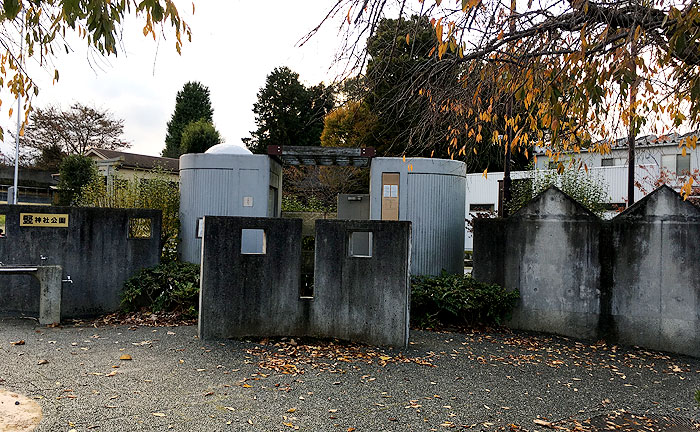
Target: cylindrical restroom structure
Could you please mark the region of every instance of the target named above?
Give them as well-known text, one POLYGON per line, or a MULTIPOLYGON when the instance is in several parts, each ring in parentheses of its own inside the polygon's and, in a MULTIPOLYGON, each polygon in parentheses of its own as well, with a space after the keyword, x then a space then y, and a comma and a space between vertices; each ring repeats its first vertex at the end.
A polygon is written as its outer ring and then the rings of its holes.
POLYGON ((412 222, 411 275, 438 275, 442 270, 459 274, 464 271, 465 192, 466 186, 466 164, 459 161, 425 158, 381 158, 374 158, 371 165, 370 194, 370 212, 372 220, 399 220, 412 222))
POLYGON ((220 144, 209 149, 206 153, 187 154, 180 156, 180 257, 184 262, 201 263, 201 239, 203 232, 203 216, 228 216, 279 217, 281 206, 282 167, 278 162, 265 155, 253 155, 246 149, 234 145, 220 144))

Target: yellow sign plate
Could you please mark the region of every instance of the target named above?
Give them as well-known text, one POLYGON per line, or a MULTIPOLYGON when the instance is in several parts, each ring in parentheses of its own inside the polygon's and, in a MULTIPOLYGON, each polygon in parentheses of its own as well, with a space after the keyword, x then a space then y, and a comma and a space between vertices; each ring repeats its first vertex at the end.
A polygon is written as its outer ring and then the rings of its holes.
POLYGON ((67 214, 57 214, 35 213, 20 213, 20 227, 68 227, 69 215, 67 214))

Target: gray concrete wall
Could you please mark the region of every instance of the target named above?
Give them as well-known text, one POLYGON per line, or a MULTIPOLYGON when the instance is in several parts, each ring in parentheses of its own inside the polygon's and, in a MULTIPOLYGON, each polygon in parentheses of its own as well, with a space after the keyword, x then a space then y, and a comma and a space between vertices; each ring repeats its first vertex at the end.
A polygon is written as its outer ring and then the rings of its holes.
MULTIPOLYGON (((59 207, 40 207, 28 205, 0 205, 0 214, 6 215, 6 237, 0 239, 0 261, 5 265, 60 265, 63 269, 63 278, 71 277, 73 284, 63 283, 61 313, 63 318, 95 315, 118 310, 123 282, 142 268, 158 265, 160 257, 161 212, 156 210, 59 207), (20 227, 20 213, 69 214, 69 224, 68 228, 38 227, 20 227), (151 218, 151 239, 128 239, 129 218, 151 218)), ((30 276, 8 276, 0 280, 0 314, 18 314, 37 315, 39 308, 39 283, 30 276)))
POLYGON ((700 260, 700 211, 668 187, 661 187, 611 221, 602 221, 554 187, 546 191, 508 219, 479 219, 475 223, 473 276, 480 281, 500 284, 510 289, 519 290, 521 297, 510 325, 515 328, 556 333, 586 339, 604 338, 610 341, 700 356, 700 274, 695 267, 700 260))
POLYGON ((312 335, 338 337, 343 339, 363 341, 379 345, 406 346, 408 342, 410 297, 409 262, 411 243, 411 222, 318 220, 316 224, 315 283, 313 305, 310 316, 312 335), (371 256, 349 256, 350 237, 352 232, 371 233, 371 256))
POLYGON ((300 281, 302 222, 297 219, 279 219, 206 216, 202 262, 199 329, 201 338, 208 339, 253 336, 301 336, 334 337, 373 344, 403 346, 407 345, 410 295, 409 284, 410 222, 350 221, 318 220, 316 224, 315 281, 313 296, 300 297, 300 281), (241 229, 264 229, 268 243, 264 255, 244 255, 240 253, 241 229), (348 257, 348 234, 353 231, 373 232, 373 257, 348 257))
POLYGON ((301 253, 301 219, 280 219, 206 216, 202 258, 199 323, 200 338, 210 339, 251 336, 278 336, 304 334, 299 318, 299 277, 301 253), (264 229, 266 240, 265 254, 251 255, 241 253, 242 229, 264 229))
POLYGON ((693 355, 700 356, 700 272, 697 267, 700 262, 700 210, 687 202, 683 202, 673 190, 663 187, 636 204, 611 222, 612 264, 614 287, 610 301, 611 318, 610 329, 620 342, 693 355))
POLYGON ((370 183, 370 214, 372 220, 381 220, 382 192, 382 173, 399 173, 399 220, 412 222, 413 247, 411 261, 411 273, 417 275, 438 275, 443 269, 451 273, 462 273, 464 268, 465 195, 466 183, 466 165, 460 161, 426 158, 384 158, 376 158, 372 160, 370 183))

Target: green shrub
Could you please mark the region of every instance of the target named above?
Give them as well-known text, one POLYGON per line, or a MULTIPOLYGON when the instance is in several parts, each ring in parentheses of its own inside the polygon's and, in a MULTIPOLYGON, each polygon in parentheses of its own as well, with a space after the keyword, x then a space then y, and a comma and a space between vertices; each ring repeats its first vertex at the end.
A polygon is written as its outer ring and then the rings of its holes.
POLYGON ((700 390, 697 390, 695 394, 695 400, 698 405, 700 405, 700 390))
POLYGON ((413 324, 422 328, 443 325, 500 324, 503 320, 508 319, 519 296, 518 291, 509 291, 497 285, 478 282, 468 275, 453 275, 444 273, 437 277, 425 276, 412 277, 412 288, 411 315, 413 324))
POLYGON ((187 317, 193 318, 197 316, 200 273, 199 266, 195 264, 178 262, 169 262, 155 267, 143 269, 125 282, 121 302, 122 311, 131 312, 146 308, 153 312, 173 312, 180 313, 187 317))

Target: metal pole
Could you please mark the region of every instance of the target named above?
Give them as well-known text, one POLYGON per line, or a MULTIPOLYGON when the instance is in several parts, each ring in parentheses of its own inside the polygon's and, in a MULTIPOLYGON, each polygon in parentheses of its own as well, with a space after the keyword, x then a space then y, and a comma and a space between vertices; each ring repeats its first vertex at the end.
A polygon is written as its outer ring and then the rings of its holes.
POLYGON ((634 80, 630 87, 629 102, 629 120, 628 143, 628 176, 627 193, 628 197, 627 206, 628 207, 635 203, 635 162, 636 126, 636 112, 635 108, 637 92, 638 79, 636 65, 637 45, 633 35, 637 27, 635 25, 630 32, 631 36, 630 59, 630 68, 633 73, 634 80))
MULTIPOLYGON (((13 191, 13 203, 18 204, 18 171, 19 159, 20 137, 21 124, 20 120, 21 98, 22 88, 17 96, 17 127, 16 136, 15 157, 13 191)), ((19 62, 21 67, 21 63, 23 51, 24 31, 25 27, 24 23, 25 15, 23 12, 22 17, 22 28, 20 44, 19 62)))

